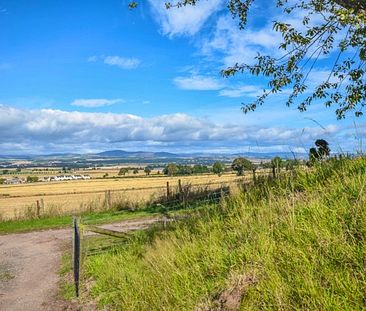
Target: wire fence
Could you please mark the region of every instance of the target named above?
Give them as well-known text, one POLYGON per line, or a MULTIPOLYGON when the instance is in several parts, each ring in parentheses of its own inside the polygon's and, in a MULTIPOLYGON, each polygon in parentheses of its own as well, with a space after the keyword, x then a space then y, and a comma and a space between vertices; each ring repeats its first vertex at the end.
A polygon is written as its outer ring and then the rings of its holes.
MULTIPOLYGON (((247 183, 261 176, 267 176, 273 173, 268 170, 262 170, 243 176, 226 178, 221 181, 204 182, 204 178, 198 181, 192 175, 192 184, 188 178, 177 179, 175 178, 167 179, 165 186, 161 179, 156 185, 141 187, 124 187, 120 189, 116 188, 116 184, 110 183, 111 189, 105 189, 109 184, 106 185, 104 189, 83 190, 84 184, 70 193, 70 191, 54 193, 31 193, 27 196, 19 195, 4 196, 0 193, 0 220, 19 219, 34 219, 43 217, 80 214, 87 212, 95 212, 111 210, 124 210, 122 209, 132 210, 141 209, 151 205, 162 204, 170 206, 176 204, 187 204, 191 193, 198 193, 197 196, 203 196, 215 189, 224 188, 227 186, 233 187, 238 184, 247 183)), ((93 183, 86 183, 86 189, 92 187, 93 183)), ((52 191, 58 191, 54 187, 52 191)))
POLYGON ((201 196, 214 189, 249 181, 248 177, 240 177, 222 182, 214 182, 194 184, 179 180, 169 180, 163 185, 144 187, 134 187, 119 189, 88 191, 81 191, 40 195, 28 197, 20 197, 14 196, 10 197, 0 198, 0 219, 4 220, 11 219, 33 219, 50 216, 70 215, 79 213, 104 211, 113 209, 118 210, 126 209, 131 210, 141 209, 147 206, 145 205, 162 204, 172 205, 180 201, 185 202, 189 199, 189 195, 193 192, 199 192, 201 196))
MULTIPOLYGON (((185 212, 189 208, 194 208, 206 203, 217 203, 221 200, 230 195, 234 187, 243 188, 247 186, 250 182, 254 182, 268 178, 275 178, 278 173, 274 171, 269 174, 253 174, 252 179, 239 179, 229 183, 211 183, 204 185, 199 185, 183 184, 179 179, 177 184, 171 185, 169 180, 164 188, 159 187, 164 192, 160 192, 158 196, 153 197, 145 206, 145 210, 149 210, 153 212, 160 212, 160 218, 153 222, 160 222, 160 229, 166 229, 168 223, 190 217, 185 212), (170 211, 175 211, 183 208, 184 213, 176 214, 178 213, 169 214, 170 211)), ((132 235, 134 230, 144 229, 140 227, 132 229, 125 227, 123 232, 80 223, 74 218, 73 225, 73 252, 72 256, 73 260, 73 269, 75 289, 75 293, 78 297, 81 283, 80 278, 82 271, 82 264, 84 257, 97 255, 105 252, 118 251, 118 247, 126 244, 132 235), (85 235, 82 232, 91 232, 98 235, 98 237, 85 235)), ((104 193, 105 197, 104 202, 107 206, 112 207, 116 198, 112 196, 119 191, 108 191, 104 193)))
MULTIPOLYGON (((79 297, 81 269, 82 263, 86 256, 91 256, 103 253, 103 252, 110 251, 115 247, 126 243, 134 230, 143 229, 139 226, 132 228, 124 228, 127 232, 112 230, 101 227, 93 226, 84 223, 79 219, 73 216, 73 246, 72 250, 73 272, 75 291, 75 295, 79 297), (91 240, 85 232, 90 232, 100 235, 97 239, 94 236, 91 240)), ((183 208, 190 208, 207 203, 217 203, 222 199, 230 194, 230 185, 216 184, 217 188, 212 188, 212 184, 208 186, 202 187, 193 186, 188 184, 183 185, 179 179, 177 186, 173 187, 167 182, 165 195, 157 198, 146 207, 147 210, 155 211, 159 210, 161 212, 160 217, 153 220, 153 223, 160 223, 163 228, 167 228, 167 223, 188 217, 184 215, 176 215, 172 216, 168 214, 169 211, 176 210, 183 208)), ((106 201, 111 200, 111 191, 106 191, 106 201)))

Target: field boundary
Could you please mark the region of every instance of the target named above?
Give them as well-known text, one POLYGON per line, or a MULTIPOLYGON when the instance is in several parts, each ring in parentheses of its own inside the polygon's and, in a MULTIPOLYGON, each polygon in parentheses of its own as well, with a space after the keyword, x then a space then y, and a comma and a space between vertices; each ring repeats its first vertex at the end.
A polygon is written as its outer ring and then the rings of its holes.
MULTIPOLYGON (((5 196, 1 195, 0 200, 3 199, 15 198, 36 197, 61 196, 61 195, 94 194, 99 194, 107 192, 105 191, 118 192, 137 191, 146 190, 150 190, 165 189, 167 186, 153 186, 149 187, 136 187, 120 189, 110 189, 91 191, 78 191, 72 192, 50 193, 48 194, 42 193, 27 195, 11 195, 5 196)), ((203 183, 195 183, 191 186, 204 186, 217 185, 234 183, 242 181, 246 181, 248 179, 241 177, 243 178, 238 178, 228 181, 217 182, 207 183, 201 182, 203 183)), ((177 182, 176 184, 178 184, 178 180, 177 182)))
MULTIPOLYGON (((194 197, 199 198, 206 193, 210 192, 228 187, 234 187, 251 182, 257 177, 269 175, 267 171, 262 171, 248 175, 243 176, 232 176, 221 180, 219 176, 211 175, 212 180, 196 179, 192 176, 182 176, 182 179, 174 178, 166 178, 165 184, 159 180, 157 186, 153 181, 146 185, 138 185, 134 186, 126 184, 116 184, 112 183, 104 184, 97 184, 95 190, 91 190, 94 184, 88 184, 83 192, 83 185, 75 185, 75 191, 61 191, 64 189, 58 188, 49 189, 51 191, 60 191, 59 193, 51 192, 40 193, 18 194, 0 194, 0 219, 4 221, 9 220, 14 220, 39 219, 44 217, 81 214, 86 211, 90 212, 114 210, 139 210, 143 208, 155 206, 161 204, 171 207, 174 204, 186 206, 188 196, 192 198, 191 194, 195 193, 194 197)), ((64 190, 71 190, 68 184, 64 190)), ((48 191, 45 187, 42 191, 48 191)))
MULTIPOLYGON (((131 234, 134 230, 128 232, 124 231, 114 230, 93 225, 83 224, 80 218, 76 216, 73 216, 73 222, 72 239, 73 243, 72 254, 72 260, 73 264, 72 269, 74 284, 74 288, 76 297, 79 297, 80 293, 82 266, 83 259, 87 256, 95 253, 88 253, 88 250, 83 241, 86 232, 90 232, 110 238, 115 238, 124 241, 128 240, 132 236, 131 234)), ((203 202, 217 203, 225 197, 227 197, 230 193, 230 187, 222 187, 205 192, 204 191, 202 196, 194 197, 190 198, 189 202, 185 196, 184 189, 179 179, 178 186, 178 192, 171 194, 167 190, 166 199, 169 200, 169 195, 173 197, 173 201, 168 203, 178 204, 178 202, 186 207, 191 203, 205 203, 203 202)), ((176 221, 190 217, 186 215, 169 215, 167 210, 165 214, 164 212, 154 223, 160 223, 162 227, 165 231, 168 222, 176 221)), ((113 243, 110 245, 102 243, 102 251, 108 251, 113 243)), ((166 188, 169 189, 169 183, 166 188)))

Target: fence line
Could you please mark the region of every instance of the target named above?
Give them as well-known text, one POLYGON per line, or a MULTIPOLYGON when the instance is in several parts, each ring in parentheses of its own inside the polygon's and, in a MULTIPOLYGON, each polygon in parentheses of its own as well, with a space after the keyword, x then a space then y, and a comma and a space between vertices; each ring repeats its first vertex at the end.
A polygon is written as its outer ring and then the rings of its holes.
MULTIPOLYGON (((0 196, 0 200, 4 198, 4 199, 11 198, 34 197, 47 196, 51 196, 80 194, 84 194, 103 193, 108 189, 103 190, 77 191, 72 191, 56 193, 40 193, 34 194, 18 195, 0 196)), ((221 181, 206 183, 205 182, 197 183, 191 184, 195 186, 210 185, 218 185, 222 183, 233 183, 253 179, 248 173, 247 175, 238 177, 231 180, 221 181)), ((119 192, 145 190, 163 189, 165 186, 161 186, 137 187, 126 188, 120 189, 111 189, 110 192, 119 192)), ((257 171, 257 175, 268 175, 268 171, 262 170, 261 171, 257 171)), ((202 176, 200 175, 185 175, 181 176, 174 176, 177 177, 189 177, 202 176)), ((169 176, 164 176, 164 178, 169 178, 169 176)), ((209 176, 215 176, 213 175, 206 175, 209 176)), ((178 183, 179 178, 176 182, 178 183)), ((188 182, 189 184, 189 179, 188 182)))
MULTIPOLYGON (((108 190, 112 192, 122 192, 133 191, 146 190, 163 189, 166 187, 163 185, 161 186, 139 187, 135 187, 119 189, 110 189, 98 190, 92 191, 94 190, 86 191, 74 191, 55 193, 43 193, 22 195, 18 195, 0 196, 0 201, 3 197, 5 199, 12 198, 33 197, 37 197, 44 196, 42 197, 65 195, 71 195, 76 194, 74 195, 83 194, 94 194, 103 193, 108 190)), ((240 181, 247 180, 246 176, 245 178, 241 177, 242 178, 236 178, 232 180, 214 182, 208 183, 204 183, 206 182, 191 184, 194 186, 217 185, 224 183, 234 183, 240 181)))
MULTIPOLYGON (((82 248, 80 247, 85 243, 81 243, 82 231, 89 231, 106 236, 126 240, 132 235, 127 232, 117 231, 103 228, 92 225, 80 225, 78 218, 73 215, 73 246, 72 250, 73 270, 75 294, 79 298, 81 264, 82 264, 81 259, 82 248)), ((199 202, 217 202, 225 196, 229 194, 229 187, 224 188, 222 187, 218 190, 212 190, 206 193, 204 198, 193 198, 199 202)), ((178 182, 178 192, 174 193, 167 192, 166 199, 170 199, 172 195, 176 195, 177 199, 169 202, 169 204, 179 202, 184 205, 190 202, 187 200, 184 186, 182 186, 181 181, 178 182)), ((167 222, 178 220, 182 218, 186 218, 185 216, 169 217, 169 214, 164 214, 160 221, 165 230, 167 226, 167 222)), ((98 249, 108 249, 117 244, 113 243, 106 247, 98 249)), ((95 252, 95 248, 94 251, 91 255, 103 252, 103 251, 95 252)), ((169 189, 169 183, 167 183, 167 189, 169 189)))
MULTIPOLYGON (((180 178, 176 187, 177 191, 173 193, 168 181, 166 185, 166 203, 173 204, 179 203, 184 205, 185 208, 187 203, 188 205, 190 199, 197 203, 208 202, 217 202, 230 193, 230 186, 223 187, 223 183, 213 183, 221 185, 220 189, 208 190, 207 188, 203 193, 203 197, 188 197, 190 189, 182 185, 180 178)), ((73 222, 74 229, 73 232, 73 265, 75 292, 77 297, 79 296, 80 276, 80 267, 81 263, 80 258, 81 249, 79 224, 77 219, 74 215, 73 222)), ((122 239, 122 241, 125 241, 132 235, 128 232, 116 231, 89 225, 83 225, 81 229, 114 238, 122 239)), ((89 254, 85 253, 85 255, 95 255, 109 250, 120 243, 115 243, 113 242, 98 248, 94 248, 89 254)), ((162 228, 165 230, 167 226, 167 221, 175 221, 189 216, 185 216, 168 218, 169 215, 164 213, 162 219, 161 218, 162 228)), ((111 191, 107 191, 106 194, 107 195, 106 200, 111 200, 111 191)), ((257 177, 253 172, 253 182, 257 182, 257 177)), ((269 178, 278 176, 278 174, 269 174, 269 178)), ((243 181, 241 178, 239 181, 243 181)))
MULTIPOLYGON (((105 190, 69 192, 32 195, 29 197, 36 197, 35 201, 22 200, 21 204, 12 201, 23 196, 7 196, 5 203, 5 211, 0 210, 2 217, 8 219, 16 219, 39 218, 45 215, 61 214, 66 215, 71 213, 75 213, 89 211, 98 211, 107 210, 113 208, 118 209, 129 209, 133 210, 141 208, 144 204, 181 204, 186 205, 186 197, 182 191, 189 185, 192 191, 196 189, 202 189, 201 194, 205 191, 212 190, 215 186, 224 187, 235 185, 245 184, 262 176, 268 176, 272 173, 263 171, 258 174, 248 175, 227 180, 217 181, 205 183, 190 183, 189 179, 185 180, 175 179, 166 182, 166 185, 145 187, 135 187, 120 189, 113 189, 105 190), (11 204, 16 203, 15 207, 11 204)), ((0 204, 2 203, 1 196, 0 198, 0 204)))

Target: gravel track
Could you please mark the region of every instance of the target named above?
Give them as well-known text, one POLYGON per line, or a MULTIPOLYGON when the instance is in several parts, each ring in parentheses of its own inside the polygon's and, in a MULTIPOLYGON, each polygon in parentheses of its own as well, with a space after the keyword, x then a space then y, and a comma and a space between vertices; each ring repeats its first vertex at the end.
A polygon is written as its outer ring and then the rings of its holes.
MULTIPOLYGON (((57 298, 59 277, 58 272, 60 266, 62 253, 71 246, 71 239, 72 231, 70 227, 69 229, 61 229, 15 234, 4 235, 0 236, 0 310, 9 311, 13 311, 68 310, 67 306, 57 298)), ((156 217, 154 218, 146 218, 135 220, 128 220, 111 224, 101 225, 100 227, 119 231, 123 232, 144 229, 161 219, 156 217)))

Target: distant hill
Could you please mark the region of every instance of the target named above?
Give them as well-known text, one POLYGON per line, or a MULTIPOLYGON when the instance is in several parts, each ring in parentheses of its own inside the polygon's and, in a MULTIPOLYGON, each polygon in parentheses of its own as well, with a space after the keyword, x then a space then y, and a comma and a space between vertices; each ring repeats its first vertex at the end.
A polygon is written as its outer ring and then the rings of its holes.
POLYGON ((277 156, 281 157, 283 159, 292 159, 296 158, 297 159, 303 159, 307 157, 307 153, 303 153, 295 152, 297 153, 285 152, 262 152, 264 153, 258 152, 246 152, 242 153, 235 153, 230 156, 237 157, 260 158, 261 159, 269 159, 273 158, 277 156))
POLYGON ((106 157, 122 157, 126 156, 129 152, 128 152, 121 150, 109 150, 111 151, 106 151, 98 153, 96 153, 97 156, 106 157))
POLYGON ((240 156, 249 158, 250 159, 270 159, 276 156, 280 156, 282 158, 286 158, 291 159, 295 157, 298 159, 308 158, 306 153, 297 153, 293 154, 290 152, 262 152, 264 153, 257 152, 227 153, 207 153, 203 152, 181 153, 160 152, 138 151, 112 150, 108 150, 100 153, 77 154, 71 153, 61 153, 30 155, 25 154, 21 155, 0 155, 0 159, 5 160, 38 160, 36 161, 45 160, 76 160, 79 158, 84 160, 97 157, 102 159, 108 158, 132 159, 136 158, 143 159, 214 159, 232 159, 240 156))
POLYGON ((122 150, 109 150, 111 151, 106 151, 95 154, 100 157, 119 157, 117 158, 124 157, 128 157, 147 158, 173 158, 180 157, 179 155, 171 153, 165 152, 148 152, 142 151, 130 152, 122 150))

